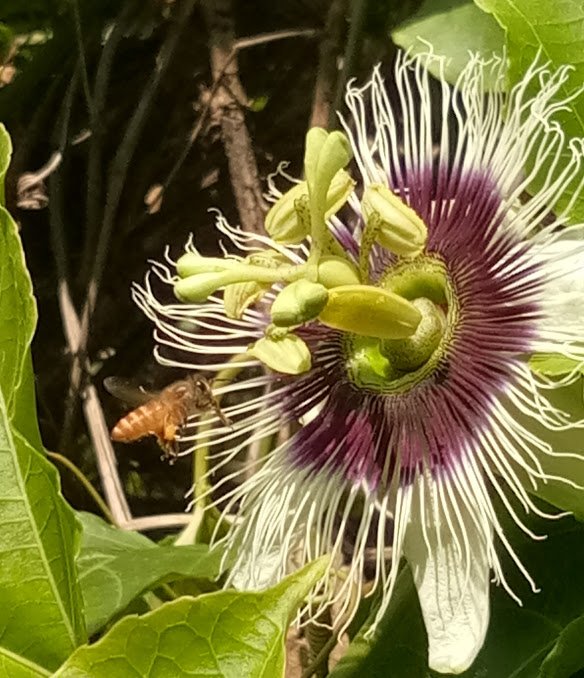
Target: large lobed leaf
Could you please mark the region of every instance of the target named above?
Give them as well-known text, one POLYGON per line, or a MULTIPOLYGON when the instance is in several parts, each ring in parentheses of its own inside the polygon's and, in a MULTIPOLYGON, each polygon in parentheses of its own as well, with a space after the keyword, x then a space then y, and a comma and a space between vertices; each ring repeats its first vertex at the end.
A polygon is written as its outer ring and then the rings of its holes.
POLYGON ((16 431, 11 429, 3 396, 0 391, 0 520, 2 527, 0 534, 0 649, 8 650, 49 668, 56 668, 85 638, 81 609, 81 599, 73 560, 77 545, 77 526, 73 512, 60 495, 56 470, 16 431))
POLYGON ((207 545, 175 546, 159 546, 145 537, 133 532, 125 532, 109 526, 100 519, 90 514, 80 514, 84 529, 81 551, 78 559, 79 579, 84 599, 87 630, 90 635, 102 628, 113 616, 122 611, 141 593, 164 582, 185 578, 195 578, 214 579, 219 575, 222 555, 219 550, 210 551, 207 545))
MULTIPOLYGON (((486 12, 491 13, 507 33, 507 51, 510 63, 509 76, 512 83, 519 82, 538 54, 542 63, 549 62, 551 68, 555 69, 566 64, 573 68, 570 78, 560 93, 563 98, 569 98, 581 87, 584 80, 584 3, 578 0, 475 0, 476 4, 486 12)), ((568 139, 584 138, 584 95, 582 92, 567 104, 564 110, 558 112, 556 118, 568 139)), ((580 196, 571 210, 570 215, 573 223, 584 222, 584 196, 580 196)), ((566 207, 573 194, 580 177, 560 197, 558 209, 566 207)), ((548 166, 542 167, 532 189, 536 190, 543 182, 548 166)), ((566 150, 564 161, 569 157, 566 150)))
MULTIPOLYGON (((36 308, 32 292, 32 287, 24 259, 16 224, 5 208, 0 206, 0 252, 2 256, 0 270, 0 388, 4 394, 8 411, 13 414, 18 388, 22 379, 23 370, 36 324, 36 308)), ((30 416, 35 416, 33 411, 30 416)))
MULTIPOLYGON (((74 558, 78 540, 78 527, 73 513, 60 495, 57 474, 41 453, 34 403, 33 378, 30 357, 30 345, 36 321, 36 308, 16 225, 4 207, 0 207, 0 252, 2 256, 0 271, 0 520, 2 527, 0 534, 0 676, 45 675, 44 670, 58 667, 76 646, 85 641, 80 592, 76 577, 74 558)), ((0 183, 2 183, 8 162, 10 143, 5 129, 0 126, 0 183)))
POLYGON ((283 678, 285 659, 284 639, 289 622, 308 593, 326 571, 327 562, 325 558, 316 561, 286 578, 275 587, 263 592, 247 592, 225 591, 203 595, 197 598, 185 597, 163 605, 153 612, 140 616, 128 616, 113 626, 103 639, 93 645, 79 648, 55 674, 55 678, 79 678, 86 675, 95 678, 127 678, 131 676, 149 678, 167 678, 171 676, 204 676, 208 678, 283 678))

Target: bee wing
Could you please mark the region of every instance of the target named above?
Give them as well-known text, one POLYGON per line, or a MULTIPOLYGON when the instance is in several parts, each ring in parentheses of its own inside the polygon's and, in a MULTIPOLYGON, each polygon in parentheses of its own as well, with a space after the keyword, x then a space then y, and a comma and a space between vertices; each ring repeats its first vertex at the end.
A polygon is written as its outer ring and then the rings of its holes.
POLYGON ((111 376, 104 379, 103 383, 105 388, 109 393, 125 403, 132 408, 138 407, 153 399, 157 394, 156 392, 148 391, 138 386, 130 380, 114 376, 111 376))

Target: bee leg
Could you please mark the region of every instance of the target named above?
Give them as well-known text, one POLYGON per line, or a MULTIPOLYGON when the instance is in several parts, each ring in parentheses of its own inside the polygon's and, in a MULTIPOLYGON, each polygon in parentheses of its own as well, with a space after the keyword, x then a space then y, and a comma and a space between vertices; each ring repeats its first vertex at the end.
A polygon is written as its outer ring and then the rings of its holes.
POLYGON ((164 435, 162 447, 165 453, 164 458, 168 461, 170 465, 174 464, 178 456, 179 446, 176 436, 177 432, 177 424, 167 418, 164 424, 164 435))
POLYGON ((212 397, 211 404, 215 413, 220 419, 224 426, 228 427, 232 427, 232 422, 224 413, 215 397, 212 397))
POLYGON ((160 437, 157 436, 156 438, 158 446, 162 449, 163 453, 160 457, 160 460, 163 461, 167 458, 166 443, 164 439, 160 437))
POLYGON ((170 446, 169 441, 162 437, 156 435, 157 443, 163 452, 163 453, 160 457, 160 461, 166 461, 173 457, 173 452, 170 446))
POLYGON ((164 440, 159 438, 158 441, 159 445, 162 449, 164 453, 160 456, 161 461, 167 461, 170 465, 174 465, 178 456, 178 441, 174 440, 164 440))

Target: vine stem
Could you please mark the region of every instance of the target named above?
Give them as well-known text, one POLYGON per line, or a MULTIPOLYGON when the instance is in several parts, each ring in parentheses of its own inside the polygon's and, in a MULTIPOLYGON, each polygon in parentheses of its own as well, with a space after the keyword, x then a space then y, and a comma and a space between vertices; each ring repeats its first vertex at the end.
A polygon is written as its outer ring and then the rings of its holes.
POLYGON ((348 79, 354 71, 365 19, 367 4, 367 0, 352 0, 350 4, 351 10, 350 26, 343 59, 343 68, 336 84, 336 91, 333 105, 329 115, 329 129, 334 129, 339 126, 336 112, 341 109, 345 91, 345 87, 348 79))
MULTIPOLYGON (((208 479, 208 446, 206 443, 196 451, 193 466, 193 507, 192 518, 175 541, 176 546, 196 543, 198 532, 203 520, 207 504, 210 487, 208 479)), ((231 365, 218 372, 213 382, 215 384, 221 382, 230 383, 238 375, 243 366, 236 364, 246 359, 246 354, 238 354, 231 359, 231 365)), ((210 422, 200 428, 203 433, 211 428, 210 422)), ((216 400, 220 405, 221 395, 217 395, 216 400)))
POLYGON ((106 503, 102 498, 86 475, 69 459, 63 455, 59 453, 46 450, 46 455, 50 458, 60 463, 73 473, 73 474, 80 482, 98 506, 107 520, 113 525, 118 525, 112 513, 106 503))
MULTIPOLYGON (((205 446, 196 451, 193 473, 193 496, 194 506, 200 505, 204 508, 207 501, 201 497, 210 489, 207 477, 208 467, 208 448, 206 444, 205 446)), ((212 383, 231 383, 243 368, 238 364, 247 358, 246 354, 238 354, 231 359, 231 364, 218 372, 212 383)), ((221 400, 221 395, 215 397, 219 405, 221 400)), ((212 427, 208 423, 203 430, 207 430, 212 427)))
POLYGON ((333 648, 334 648, 338 640, 337 634, 335 632, 322 647, 315 658, 311 662, 301 675, 301 678, 312 678, 312 677, 319 667, 328 656, 333 648))

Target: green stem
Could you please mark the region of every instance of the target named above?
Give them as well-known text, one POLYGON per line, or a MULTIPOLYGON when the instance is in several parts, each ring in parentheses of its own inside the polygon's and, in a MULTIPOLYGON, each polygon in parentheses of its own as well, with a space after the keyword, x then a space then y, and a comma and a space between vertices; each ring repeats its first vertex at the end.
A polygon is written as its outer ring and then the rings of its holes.
POLYGON ((46 450, 46 455, 53 460, 57 461, 70 470, 81 483, 99 507, 106 518, 111 524, 116 525, 116 521, 109 508, 105 502, 82 471, 68 458, 60 454, 46 450))
POLYGON ((324 209, 311 208, 311 245, 310 254, 306 263, 314 266, 318 264, 326 248, 329 233, 326 225, 324 209))
POLYGON ((329 123, 329 129, 333 130, 340 125, 337 116, 337 111, 341 110, 345 93, 346 82, 354 72, 356 63, 362 40, 364 20, 366 16, 367 0, 353 0, 350 4, 351 12, 349 33, 347 38, 345 52, 343 58, 343 69, 337 80, 335 98, 330 112, 329 123))
POLYGON ((333 633, 327 642, 322 647, 315 658, 311 662, 307 668, 302 672, 301 678, 311 678, 317 670, 320 665, 324 662, 338 641, 338 637, 336 633, 333 633))
MULTIPOLYGON (((208 443, 196 451, 193 466, 193 506, 192 519, 175 541, 175 545, 193 544, 197 542, 197 537, 203 521, 208 502, 208 493, 211 487, 207 477, 208 467, 208 443)), ((225 382, 229 383, 235 378, 242 368, 238 363, 246 359, 245 354, 238 354, 231 359, 231 365, 218 372, 214 380, 214 384, 225 382)), ((209 423, 201 427, 202 435, 212 427, 209 423)), ((215 396, 217 404, 220 404, 221 396, 215 396)))
POLYGON ((170 600, 175 600, 178 596, 170 586, 169 584, 164 583, 160 585, 161 590, 165 592, 169 599, 170 600))
MULTIPOLYGON (((206 444, 196 451, 193 470, 193 508, 195 512, 197 508, 205 508, 207 501, 206 497, 210 486, 207 476, 208 468, 208 446, 206 444)), ((213 381, 214 385, 222 382, 229 383, 238 375, 242 368, 239 363, 248 358, 245 354, 240 354, 233 357, 230 362, 233 363, 219 372, 213 381)), ((201 427, 201 434, 203 434, 212 427, 209 423, 201 427)), ((216 396, 217 403, 220 404, 221 396, 216 396)))

